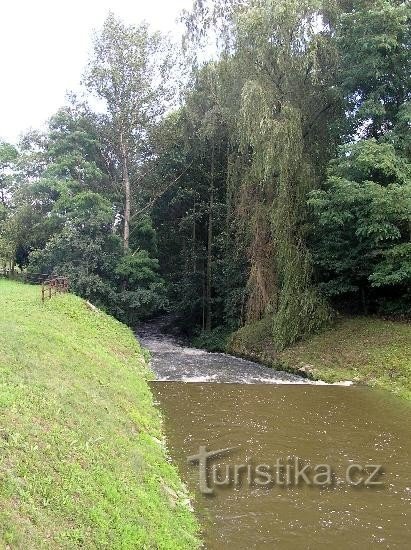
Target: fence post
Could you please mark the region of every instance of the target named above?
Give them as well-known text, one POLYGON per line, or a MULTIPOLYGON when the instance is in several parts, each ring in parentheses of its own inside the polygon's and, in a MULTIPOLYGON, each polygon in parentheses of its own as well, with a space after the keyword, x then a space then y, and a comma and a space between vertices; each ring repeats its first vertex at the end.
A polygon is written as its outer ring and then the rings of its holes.
POLYGON ((42 302, 44 302, 46 297, 46 292, 48 295, 49 300, 54 296, 59 293, 65 293, 69 291, 69 281, 67 277, 55 277, 53 278, 42 278, 41 282, 41 286, 42 302))

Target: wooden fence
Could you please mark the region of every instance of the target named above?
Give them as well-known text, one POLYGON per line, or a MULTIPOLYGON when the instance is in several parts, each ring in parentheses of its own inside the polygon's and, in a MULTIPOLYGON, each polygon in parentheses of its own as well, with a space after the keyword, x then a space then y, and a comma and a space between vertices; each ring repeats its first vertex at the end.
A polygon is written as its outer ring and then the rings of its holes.
POLYGON ((43 281, 41 290, 42 294, 42 301, 44 302, 47 297, 50 299, 54 295, 58 293, 65 293, 69 291, 69 281, 67 277, 60 276, 60 277, 49 278, 43 281))

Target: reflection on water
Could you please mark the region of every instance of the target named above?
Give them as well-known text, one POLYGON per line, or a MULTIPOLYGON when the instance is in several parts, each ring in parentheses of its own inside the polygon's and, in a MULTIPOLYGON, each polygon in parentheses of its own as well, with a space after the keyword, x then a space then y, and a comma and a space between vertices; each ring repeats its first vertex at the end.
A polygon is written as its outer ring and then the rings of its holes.
POLYGON ((170 452, 196 499, 195 506, 203 524, 206 547, 210 549, 305 549, 328 548, 342 549, 395 548, 403 549, 410 548, 409 516, 411 503, 411 407, 385 393, 365 388, 305 385, 241 384, 186 384, 179 382, 154 382, 151 387, 164 413, 170 452), (211 450, 235 447, 229 458, 220 459, 222 464, 261 463, 274 464, 277 458, 297 456, 309 464, 329 463, 339 476, 349 464, 382 464, 385 470, 383 487, 353 488, 344 483, 322 488, 304 485, 285 487, 258 488, 245 485, 239 488, 218 488, 214 497, 202 496, 198 490, 198 468, 186 462, 187 457, 197 453, 200 445, 205 445, 211 450))

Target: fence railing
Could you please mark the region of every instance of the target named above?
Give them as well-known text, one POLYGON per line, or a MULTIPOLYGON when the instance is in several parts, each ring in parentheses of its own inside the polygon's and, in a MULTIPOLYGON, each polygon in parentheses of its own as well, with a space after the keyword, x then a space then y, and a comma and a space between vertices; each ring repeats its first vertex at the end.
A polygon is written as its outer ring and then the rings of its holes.
POLYGON ((51 299, 53 295, 55 295, 58 293, 65 293, 69 291, 69 281, 67 277, 60 276, 60 277, 49 278, 43 281, 41 290, 42 294, 42 301, 44 302, 46 298, 51 299))

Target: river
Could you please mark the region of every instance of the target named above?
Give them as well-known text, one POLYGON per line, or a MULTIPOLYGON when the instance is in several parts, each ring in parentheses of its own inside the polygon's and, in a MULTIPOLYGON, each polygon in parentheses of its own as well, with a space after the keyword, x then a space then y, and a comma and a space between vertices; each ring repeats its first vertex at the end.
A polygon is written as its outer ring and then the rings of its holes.
POLYGON ((152 324, 143 326, 138 335, 140 342, 152 352, 152 367, 158 379, 152 383, 152 390, 165 418, 165 427, 170 454, 194 497, 194 505, 203 527, 203 536, 207 549, 269 549, 290 550, 326 548, 343 549, 393 548, 410 549, 411 471, 411 406, 388 393, 357 386, 348 387, 309 382, 305 379, 223 354, 213 354, 187 347, 173 337, 162 334, 160 325, 152 324), (209 451, 231 449, 209 461, 205 486, 212 494, 201 494, 198 464, 186 461, 189 456, 198 454, 202 445, 209 451), (377 466, 382 466, 376 472, 369 485, 366 481, 377 466), (305 468, 305 476, 295 477, 297 470, 305 468), (323 475, 316 484, 316 471, 323 475), (328 481, 324 472, 330 474, 328 481))

